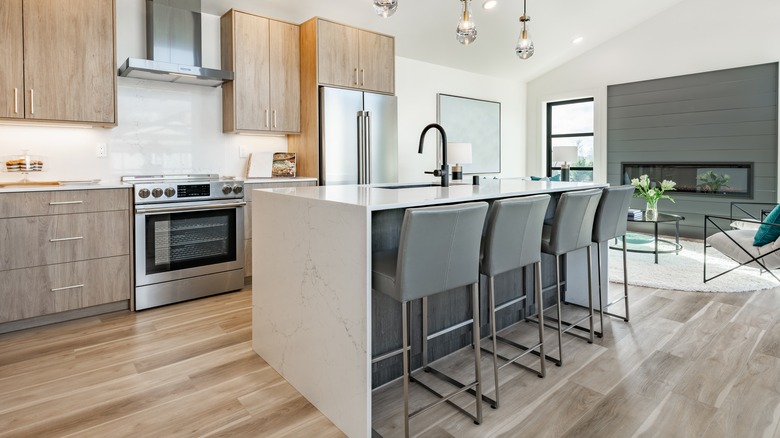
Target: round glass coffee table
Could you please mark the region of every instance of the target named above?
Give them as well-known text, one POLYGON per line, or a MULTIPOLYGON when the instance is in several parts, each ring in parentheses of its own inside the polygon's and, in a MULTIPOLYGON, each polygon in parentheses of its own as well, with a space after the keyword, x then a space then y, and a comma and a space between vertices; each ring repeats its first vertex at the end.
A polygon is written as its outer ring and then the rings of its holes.
MULTIPOLYGON (((672 253, 678 254, 682 247, 679 241, 679 222, 685 219, 683 216, 667 213, 658 213, 656 218, 652 219, 647 218, 646 211, 642 219, 627 218, 629 222, 642 223, 649 223, 653 224, 653 236, 636 233, 627 233, 625 237, 627 251, 641 253, 650 253, 654 254, 655 264, 658 264, 658 255, 672 253), (658 229, 660 223, 673 223, 675 224, 675 237, 674 241, 659 238, 658 229)), ((609 247, 612 249, 622 250, 622 246, 621 237, 615 239, 615 242, 609 247)))

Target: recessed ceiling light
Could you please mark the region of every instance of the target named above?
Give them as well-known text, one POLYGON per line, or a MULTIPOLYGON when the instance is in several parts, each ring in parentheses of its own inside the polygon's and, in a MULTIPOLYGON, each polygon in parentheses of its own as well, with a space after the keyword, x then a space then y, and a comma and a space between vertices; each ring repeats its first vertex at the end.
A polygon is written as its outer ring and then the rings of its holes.
POLYGON ((482 5, 483 9, 490 10, 488 9, 493 9, 497 4, 497 0, 483 0, 482 5))
POLYGON ((580 36, 574 38, 570 41, 574 44, 580 44, 584 39, 584 37, 580 36))

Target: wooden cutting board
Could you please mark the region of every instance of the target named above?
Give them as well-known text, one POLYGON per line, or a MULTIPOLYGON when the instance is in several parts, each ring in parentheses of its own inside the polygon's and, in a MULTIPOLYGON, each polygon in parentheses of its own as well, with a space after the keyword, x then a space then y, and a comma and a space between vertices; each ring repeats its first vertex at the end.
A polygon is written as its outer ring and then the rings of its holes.
POLYGON ((15 182, 0 182, 0 187, 28 186, 59 186, 61 182, 57 181, 17 181, 15 182))

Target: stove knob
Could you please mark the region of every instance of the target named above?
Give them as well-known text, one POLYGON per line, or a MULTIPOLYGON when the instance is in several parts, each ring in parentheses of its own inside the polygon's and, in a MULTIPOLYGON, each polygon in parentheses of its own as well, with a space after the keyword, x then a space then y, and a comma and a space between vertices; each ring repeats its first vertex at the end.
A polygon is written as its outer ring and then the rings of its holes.
POLYGON ((152 191, 152 195, 154 198, 158 198, 162 196, 163 192, 162 189, 158 188, 154 188, 152 191))
POLYGON ((238 194, 242 193, 243 191, 243 186, 238 184, 235 184, 232 188, 233 193, 238 194))
POLYGON ((164 193, 166 197, 172 197, 176 194, 176 190, 171 187, 169 187, 165 189, 164 193))
POLYGON ((222 193, 226 195, 230 194, 232 191, 232 187, 229 185, 224 185, 222 188, 222 193))
POLYGON ((141 189, 140 189, 138 193, 138 196, 143 199, 148 198, 150 195, 150 190, 145 188, 141 189))

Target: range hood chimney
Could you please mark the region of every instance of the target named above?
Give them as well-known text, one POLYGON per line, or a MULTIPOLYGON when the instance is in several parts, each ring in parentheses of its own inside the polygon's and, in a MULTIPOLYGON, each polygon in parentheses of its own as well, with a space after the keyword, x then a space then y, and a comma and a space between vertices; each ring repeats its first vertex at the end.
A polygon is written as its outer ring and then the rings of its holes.
POLYGON ((119 69, 119 76, 162 81, 217 87, 226 81, 231 81, 235 78, 232 71, 212 69, 202 67, 201 14, 201 0, 146 0, 147 55, 148 59, 128 58, 119 69))

